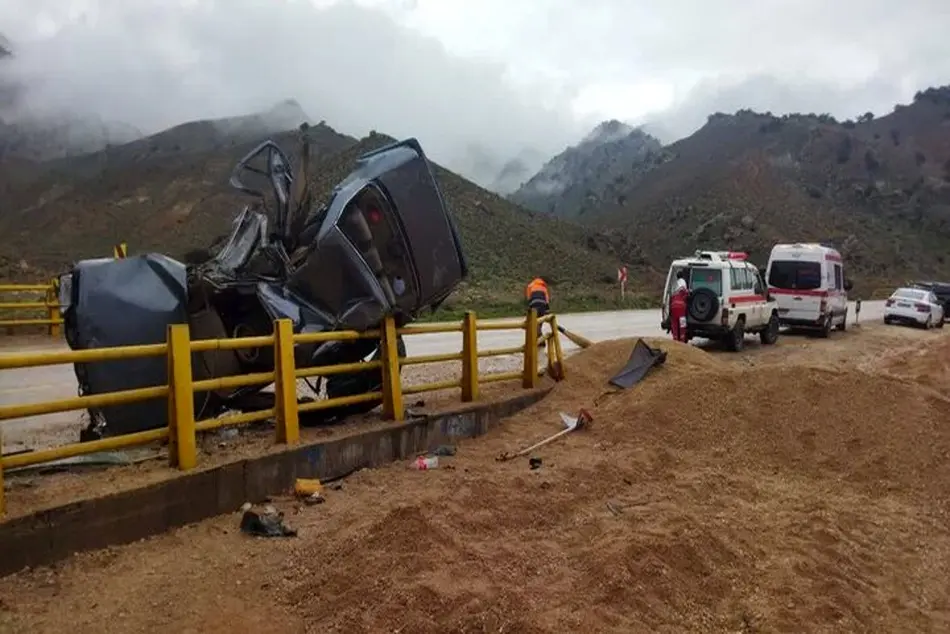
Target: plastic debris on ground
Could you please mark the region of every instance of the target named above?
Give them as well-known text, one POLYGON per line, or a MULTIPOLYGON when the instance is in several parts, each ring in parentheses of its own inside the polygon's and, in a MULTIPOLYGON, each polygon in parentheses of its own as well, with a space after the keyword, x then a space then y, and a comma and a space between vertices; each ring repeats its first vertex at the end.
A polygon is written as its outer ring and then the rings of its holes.
POLYGON ((284 521, 284 514, 271 506, 267 506, 260 512, 255 511, 245 503, 239 529, 246 534, 263 537, 297 537, 297 531, 286 525, 284 521))

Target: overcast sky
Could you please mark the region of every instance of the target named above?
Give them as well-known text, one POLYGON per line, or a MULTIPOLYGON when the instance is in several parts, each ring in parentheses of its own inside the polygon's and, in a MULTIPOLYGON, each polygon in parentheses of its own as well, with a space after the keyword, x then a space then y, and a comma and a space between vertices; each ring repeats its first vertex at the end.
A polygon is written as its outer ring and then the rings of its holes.
POLYGON ((354 0, 0 0, 0 30, 17 49, 16 74, 27 83, 30 111, 65 109, 124 122, 150 132, 190 119, 224 116, 262 109, 294 96, 312 118, 359 137, 373 128, 399 137, 417 136, 434 159, 471 174, 476 163, 483 172, 529 148, 547 157, 575 142, 601 119, 617 118, 633 123, 654 122, 672 138, 692 133, 711 111, 760 110, 829 112, 843 119, 870 110, 882 115, 923 87, 950 83, 950 3, 945 0, 662 0, 354 0))

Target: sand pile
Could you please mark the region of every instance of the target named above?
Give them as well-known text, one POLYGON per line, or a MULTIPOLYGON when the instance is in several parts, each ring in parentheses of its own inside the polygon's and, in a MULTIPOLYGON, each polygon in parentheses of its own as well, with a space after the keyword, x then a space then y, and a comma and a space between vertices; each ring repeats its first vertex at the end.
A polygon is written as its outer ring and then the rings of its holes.
POLYGON ((353 483, 372 491, 373 518, 348 519, 346 540, 306 547, 299 557, 321 565, 287 589, 292 611, 304 613, 307 622, 368 632, 384 627, 406 631, 615 632, 698 631, 926 631, 950 619, 950 536, 945 519, 946 482, 950 482, 950 433, 939 423, 950 409, 926 390, 881 374, 796 367, 762 370, 731 363, 697 349, 665 341, 651 343, 669 350, 668 362, 630 390, 608 395, 607 379, 625 363, 633 341, 602 343, 569 359, 569 380, 555 387, 551 395, 487 437, 463 445, 452 469, 407 475, 404 466, 363 473, 353 483), (558 411, 575 412, 580 406, 592 410, 594 425, 538 451, 545 466, 530 472, 523 460, 500 463, 493 458, 559 430, 558 411))
POLYGON ((923 343, 898 347, 888 351, 865 366, 869 371, 881 373, 932 388, 942 395, 950 396, 950 337, 940 337, 923 343))
MULTIPOLYGON (((669 351, 668 362, 632 389, 611 394, 606 380, 625 363, 634 341, 601 343, 568 359, 569 380, 556 386, 550 396, 484 437, 460 442, 457 454, 432 471, 412 471, 403 463, 356 473, 318 507, 286 508, 300 538, 286 541, 241 539, 230 516, 198 526, 205 538, 192 540, 186 530, 136 546, 150 549, 149 576, 122 559, 84 567, 74 583, 115 599, 92 608, 84 595, 60 592, 41 577, 0 586, 19 608, 47 615, 89 613, 88 623, 114 625, 115 632, 156 631, 173 613, 182 631, 223 632, 201 615, 235 612, 230 626, 241 628, 240 606, 284 631, 400 632, 950 632, 950 525, 946 511, 950 436, 942 424, 950 411, 943 396, 880 368, 823 369, 794 364, 757 367, 668 341, 654 342, 669 351), (576 412, 581 406, 593 411, 594 424, 537 451, 544 465, 531 471, 526 458, 498 463, 498 454, 532 444, 562 427, 558 412, 576 412), (173 575, 183 582, 156 594, 150 584, 173 575), (138 625, 115 620, 109 609, 126 611, 138 625), (53 596, 59 609, 52 611, 35 597, 53 596), (132 594, 122 569, 137 571, 132 594)), ((936 367, 937 358, 921 354, 912 367, 936 367)))
POLYGON ((555 411, 575 412, 580 406, 590 409, 596 421, 589 435, 601 442, 651 448, 664 452, 689 452, 714 462, 737 467, 792 471, 808 476, 844 479, 864 489, 899 490, 950 498, 943 490, 950 479, 950 427, 945 422, 950 414, 950 400, 926 388, 950 384, 950 339, 941 339, 938 345, 927 344, 905 350, 891 358, 883 371, 795 366, 760 368, 729 363, 693 347, 663 341, 650 343, 668 350, 668 363, 652 371, 643 382, 624 392, 608 386, 606 380, 622 366, 632 349, 633 342, 608 342, 571 357, 569 382, 557 386, 550 397, 521 417, 553 419, 555 411))

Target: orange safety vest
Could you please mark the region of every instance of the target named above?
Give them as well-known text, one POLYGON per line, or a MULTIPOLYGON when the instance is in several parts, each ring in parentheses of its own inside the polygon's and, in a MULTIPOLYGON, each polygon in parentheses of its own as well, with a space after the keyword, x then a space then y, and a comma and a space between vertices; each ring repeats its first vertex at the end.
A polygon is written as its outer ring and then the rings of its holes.
POLYGON ((541 278, 535 278, 525 287, 525 298, 530 301, 533 294, 539 292, 543 293, 545 303, 550 303, 550 297, 547 285, 541 278))

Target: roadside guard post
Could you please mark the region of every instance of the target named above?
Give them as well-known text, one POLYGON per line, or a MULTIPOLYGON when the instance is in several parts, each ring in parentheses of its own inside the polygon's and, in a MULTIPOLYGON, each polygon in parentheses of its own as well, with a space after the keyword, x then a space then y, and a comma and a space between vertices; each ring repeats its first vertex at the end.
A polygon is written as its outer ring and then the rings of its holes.
POLYGON ((537 386, 538 376, 538 339, 537 335, 538 331, 538 321, 537 314, 534 308, 530 308, 525 319, 525 342, 523 354, 524 365, 523 366, 523 377, 522 381, 524 389, 532 389, 537 386))
POLYGON ((123 242, 118 244, 114 245, 113 250, 113 257, 116 259, 122 259, 127 257, 127 244, 123 242))
POLYGON ((471 402, 477 400, 479 396, 478 371, 477 330, 476 312, 469 311, 464 314, 462 330, 462 361, 463 365, 462 370, 461 398, 463 402, 471 402))
POLYGON ((861 298, 856 300, 855 307, 855 326, 859 326, 860 324, 861 298))
POLYGON ((194 405, 194 391, 192 381, 191 346, 188 324, 174 324, 169 326, 167 340, 169 449, 169 465, 182 470, 192 470, 197 464, 196 435, 194 405))
MULTIPOLYGON (((4 517, 5 511, 4 483, 2 459, 0 457, 0 518, 4 517)), ((3 443, 2 439, 3 435, 2 426, 2 422, 0 422, 0 449, 2 449, 3 443)))
POLYGON ((61 334, 60 322, 61 320, 61 312, 59 300, 59 289, 60 291, 59 279, 54 277, 51 282, 46 299, 48 307, 47 311, 48 313, 49 326, 48 331, 50 337, 58 338, 61 334))
POLYGON ((384 320, 382 332, 382 342, 383 408, 385 418, 397 421, 403 421, 405 414, 400 379, 400 363, 398 349, 397 330, 393 316, 387 315, 384 320))
POLYGON ((280 319, 275 322, 274 341, 276 413, 276 420, 277 442, 292 445, 297 444, 299 440, 299 417, 296 384, 296 374, 294 354, 294 335, 292 322, 288 319, 280 319))

